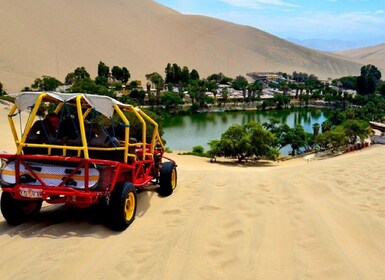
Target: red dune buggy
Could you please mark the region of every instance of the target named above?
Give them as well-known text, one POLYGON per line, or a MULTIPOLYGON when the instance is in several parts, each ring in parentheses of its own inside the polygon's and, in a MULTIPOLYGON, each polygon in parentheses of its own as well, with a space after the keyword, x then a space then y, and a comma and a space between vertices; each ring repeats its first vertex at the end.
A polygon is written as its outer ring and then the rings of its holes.
POLYGON ((177 185, 176 162, 164 156, 165 149, 158 131, 158 124, 140 109, 119 102, 107 96, 84 94, 70 94, 51 92, 42 93, 26 92, 18 95, 8 117, 16 146, 16 154, 1 153, 2 165, 0 176, 0 183, 2 188, 1 203, 2 214, 9 224, 17 225, 38 214, 44 201, 50 204, 68 204, 83 208, 96 204, 101 204, 106 206, 109 227, 120 231, 125 229, 134 221, 137 205, 137 191, 156 184, 160 196, 170 196, 177 185), (16 121, 23 111, 30 111, 28 119, 24 121, 16 121))

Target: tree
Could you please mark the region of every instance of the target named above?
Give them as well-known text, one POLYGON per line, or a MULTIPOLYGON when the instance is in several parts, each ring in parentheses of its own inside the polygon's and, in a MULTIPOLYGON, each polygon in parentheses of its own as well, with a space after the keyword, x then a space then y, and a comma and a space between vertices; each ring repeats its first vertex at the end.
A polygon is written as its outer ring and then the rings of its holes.
POLYGON ((113 66, 112 70, 111 71, 111 75, 114 80, 119 81, 123 84, 126 84, 131 76, 127 68, 125 67, 121 68, 118 66, 113 66))
POLYGON ((331 130, 332 126, 332 124, 329 120, 325 120, 321 125, 322 133, 324 133, 331 130))
POLYGON ((276 119, 269 119, 269 121, 264 123, 263 124, 262 126, 269 131, 274 134, 275 138, 273 145, 273 147, 277 148, 279 150, 285 146, 289 144, 288 134, 290 130, 290 128, 287 124, 276 119))
POLYGON ((75 78, 77 80, 83 79, 90 78, 90 75, 85 68, 86 67, 80 67, 76 68, 74 72, 75 78))
POLYGON ((74 72, 71 72, 67 74, 65 78, 65 84, 67 85, 71 85, 76 81, 76 77, 74 72))
POLYGON ((368 64, 370 65, 363 66, 361 69, 361 75, 358 77, 357 82, 357 89, 358 93, 365 94, 370 94, 374 93, 380 81, 381 77, 381 72, 373 65, 368 64))
POLYGON ((273 148, 274 142, 275 142, 275 138, 273 134, 262 127, 261 124, 254 122, 250 122, 244 126, 247 134, 249 139, 248 139, 250 143, 249 154, 253 156, 258 160, 264 157, 268 159, 275 160, 277 159, 280 153, 279 153, 278 149, 273 148))
POLYGON ((313 131, 313 137, 316 137, 319 133, 320 125, 319 123, 315 123, 312 125, 313 131))
POLYGON ((333 80, 332 83, 334 86, 343 87, 341 88, 348 89, 357 90, 357 81, 358 77, 356 76, 345 76, 347 77, 342 77, 338 79, 333 80))
POLYGON ((365 141, 363 140, 368 137, 368 125, 366 122, 359 120, 346 120, 342 125, 345 131, 345 133, 349 139, 349 143, 352 144, 356 144, 358 138, 360 141, 361 142, 365 141))
POLYGON ((159 73, 155 72, 146 75, 146 79, 150 81, 155 86, 156 90, 156 102, 158 105, 159 101, 160 93, 161 91, 164 87, 164 81, 162 77, 159 73))
POLYGON ((100 61, 98 65, 98 77, 103 77, 108 78, 110 73, 110 69, 109 68, 104 62, 100 61))
POLYGON ((111 71, 111 75, 114 80, 121 81, 122 79, 122 69, 118 66, 113 66, 112 70, 111 71))
POLYGON ((222 156, 232 158, 236 158, 240 162, 249 158, 253 157, 258 160, 264 157, 275 160, 279 154, 279 150, 272 148, 274 140, 274 135, 270 132, 262 128, 261 124, 255 122, 251 122, 243 126, 238 124, 231 125, 222 135, 220 140, 213 140, 209 142, 210 148, 209 154, 212 156, 222 156))
POLYGON ((383 98, 384 97, 385 99, 385 82, 382 82, 379 88, 379 91, 383 98))
POLYGON ((168 110, 177 106, 184 103, 183 102, 183 101, 179 94, 174 92, 166 91, 168 92, 163 92, 160 96, 161 104, 165 106, 167 110, 168 110))
POLYGON ((226 103, 228 99, 228 88, 223 88, 222 93, 222 99, 225 104, 226 104, 226 103))
POLYGON ((335 152, 342 146, 347 145, 348 141, 349 141, 342 126, 339 126, 334 129, 318 135, 316 138, 316 143, 322 147, 323 147, 330 150, 334 153, 335 152))
POLYGON ((54 91, 59 86, 63 84, 60 81, 53 77, 47 76, 42 76, 42 78, 37 78, 31 86, 32 89, 40 91, 54 91))
POLYGON ((193 69, 190 73, 190 79, 194 81, 199 80, 200 78, 200 76, 197 70, 193 69))
POLYGON ((237 90, 241 90, 243 94, 244 100, 246 97, 246 91, 248 84, 248 83, 245 77, 241 75, 239 75, 233 80, 232 84, 233 88, 237 90))
POLYGON ((123 67, 122 69, 122 73, 121 82, 124 84, 126 84, 130 78, 131 76, 130 72, 129 71, 126 67, 123 67))
POLYGON ((109 86, 108 83, 108 78, 107 78, 103 76, 97 76, 95 79, 95 83, 98 85, 105 86, 103 87, 107 87, 109 86))
POLYGON ((181 78, 180 82, 181 81, 183 85, 187 85, 190 79, 190 74, 189 70, 187 66, 184 66, 182 69, 181 74, 181 78))
POLYGON ((296 151, 298 151, 300 148, 305 146, 306 144, 306 133, 303 127, 302 126, 297 124, 294 128, 290 128, 290 129, 287 134, 287 136, 288 144, 291 145, 292 149, 292 156, 294 156, 296 151))
POLYGON ((137 99, 140 104, 144 104, 144 100, 146 96, 146 92, 143 90, 139 90, 135 89, 131 92, 131 96, 136 99, 137 99))
POLYGON ((95 94, 104 95, 112 97, 115 97, 114 93, 106 87, 102 85, 96 84, 95 81, 94 81, 89 78, 83 78, 85 79, 80 79, 75 81, 75 82, 70 89, 71 92, 76 93, 84 93, 95 94))

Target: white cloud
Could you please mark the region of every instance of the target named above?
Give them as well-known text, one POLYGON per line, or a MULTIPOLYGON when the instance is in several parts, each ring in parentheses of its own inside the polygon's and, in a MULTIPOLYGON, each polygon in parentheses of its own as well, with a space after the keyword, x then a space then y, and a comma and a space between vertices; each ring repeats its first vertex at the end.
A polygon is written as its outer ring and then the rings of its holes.
POLYGON ((257 9, 267 5, 273 6, 292 7, 298 7, 298 5, 293 4, 280 0, 219 0, 233 6, 239 7, 250 8, 255 8, 257 9))

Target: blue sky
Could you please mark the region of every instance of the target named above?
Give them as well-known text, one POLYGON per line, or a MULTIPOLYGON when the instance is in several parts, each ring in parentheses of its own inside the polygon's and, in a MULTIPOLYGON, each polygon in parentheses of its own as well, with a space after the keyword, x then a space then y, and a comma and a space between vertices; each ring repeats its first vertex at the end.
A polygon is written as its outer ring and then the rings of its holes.
POLYGON ((316 1, 294 0, 155 0, 159 3, 185 14, 195 14, 204 15, 225 20, 232 22, 255 27, 284 39, 293 38, 301 40, 313 39, 324 40, 338 39, 361 46, 373 45, 385 42, 385 0, 322 0, 316 1))

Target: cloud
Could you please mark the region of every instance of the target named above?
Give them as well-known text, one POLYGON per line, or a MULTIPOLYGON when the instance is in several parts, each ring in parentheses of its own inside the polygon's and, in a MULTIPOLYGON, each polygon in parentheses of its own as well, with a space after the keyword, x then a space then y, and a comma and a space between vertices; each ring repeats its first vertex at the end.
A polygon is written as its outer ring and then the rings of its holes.
POLYGON ((297 5, 280 0, 218 0, 220 1, 236 7, 250 8, 259 9, 263 7, 261 6, 265 6, 269 5, 271 6, 290 7, 298 7, 298 5, 297 5))

